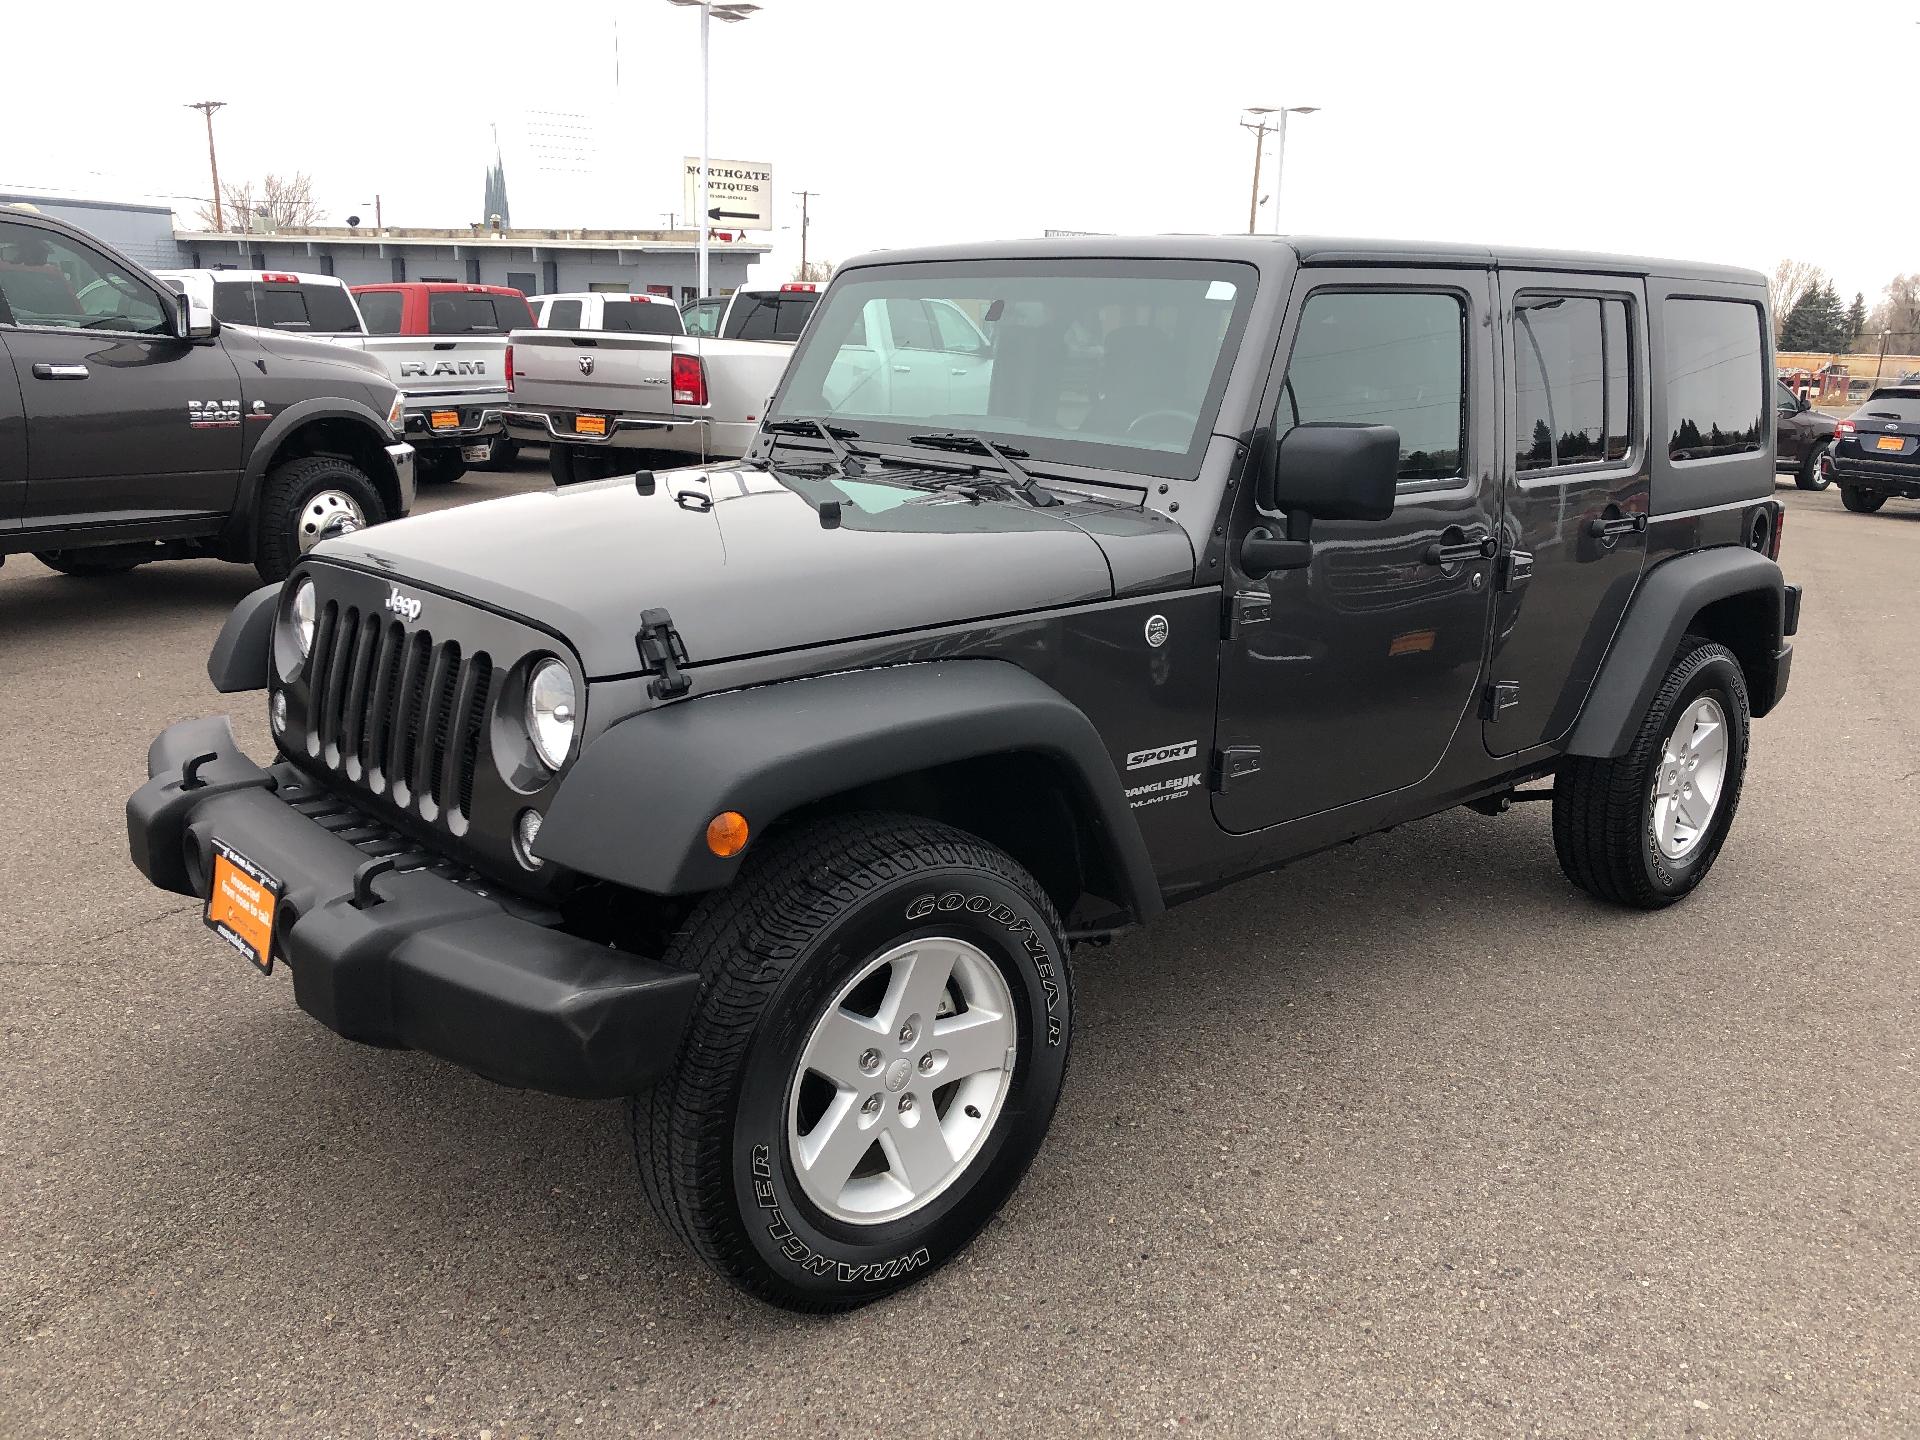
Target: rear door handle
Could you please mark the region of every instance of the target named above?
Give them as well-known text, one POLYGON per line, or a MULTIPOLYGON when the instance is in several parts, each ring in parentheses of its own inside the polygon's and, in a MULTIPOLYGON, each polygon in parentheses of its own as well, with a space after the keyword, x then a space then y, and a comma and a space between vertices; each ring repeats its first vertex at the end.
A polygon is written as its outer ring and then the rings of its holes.
POLYGON ((1613 518, 1597 518, 1589 523, 1588 532, 1592 538, 1603 538, 1644 532, 1647 527, 1647 516, 1642 513, 1613 518))
POLYGON ((896 364, 891 367, 894 373, 907 374, 912 373, 912 367, 908 365, 896 364))
POLYGON ((32 373, 36 378, 54 380, 83 380, 89 377, 89 369, 83 364, 55 364, 42 362, 33 364, 32 373))
POLYGON ((1441 540, 1426 547, 1421 557, 1424 563, 1439 566, 1493 557, 1497 550, 1497 543, 1491 535, 1483 533, 1471 536, 1459 526, 1450 526, 1443 531, 1441 540))

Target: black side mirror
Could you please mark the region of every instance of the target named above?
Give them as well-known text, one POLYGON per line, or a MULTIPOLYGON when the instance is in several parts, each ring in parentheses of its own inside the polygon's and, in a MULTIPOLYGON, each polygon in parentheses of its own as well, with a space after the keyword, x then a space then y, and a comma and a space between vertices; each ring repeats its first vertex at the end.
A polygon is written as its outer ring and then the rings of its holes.
POLYGON ((1802 394, 1797 397, 1797 412, 1805 412, 1811 409, 1812 405, 1810 400, 1806 395, 1802 394))
POLYGON ((1382 521, 1392 516, 1397 493, 1400 438, 1395 426, 1314 421, 1293 427, 1280 440, 1272 463, 1261 476, 1255 503, 1263 514, 1286 521, 1284 540, 1263 527, 1249 532, 1242 547, 1243 568, 1256 579, 1276 569, 1304 567, 1310 560, 1312 520, 1382 521))

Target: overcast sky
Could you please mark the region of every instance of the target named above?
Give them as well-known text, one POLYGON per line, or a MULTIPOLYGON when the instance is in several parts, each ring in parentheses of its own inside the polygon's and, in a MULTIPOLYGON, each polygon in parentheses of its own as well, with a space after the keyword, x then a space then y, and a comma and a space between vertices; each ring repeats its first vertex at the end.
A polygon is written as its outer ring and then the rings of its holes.
MULTIPOLYGON (((714 29, 714 155, 773 163, 781 226, 798 226, 791 190, 815 190, 812 255, 840 260, 865 249, 1062 230, 1244 231, 1254 142, 1237 124, 1243 105, 1320 105, 1291 123, 1278 214, 1286 231, 1522 244, 1667 255, 1769 268, 1783 255, 1814 261, 1871 305, 1891 274, 1920 269, 1920 201, 1907 141, 1889 153, 1874 136, 1912 130, 1911 85, 1893 77, 1920 72, 1920 5, 1882 4, 1823 25, 1810 4, 1351 3, 1214 0, 764 0, 762 14, 714 29)), ((202 118, 182 104, 207 97, 229 102, 216 120, 223 178, 306 169, 337 224, 381 194, 387 224, 455 225, 479 218, 490 121, 518 137, 533 110, 589 116, 588 174, 540 175, 509 145, 508 178, 516 225, 655 224, 680 206, 679 157, 699 148, 698 15, 660 0, 335 4, 185 24, 162 9, 126 7, 107 24, 60 5, 10 7, 0 113, 0 185, 107 195, 205 196, 208 186, 202 118), (85 55, 84 84, 56 56, 85 55), (613 87, 617 16, 621 87, 613 87)), ((774 232, 781 275, 797 260, 797 229, 774 232)))

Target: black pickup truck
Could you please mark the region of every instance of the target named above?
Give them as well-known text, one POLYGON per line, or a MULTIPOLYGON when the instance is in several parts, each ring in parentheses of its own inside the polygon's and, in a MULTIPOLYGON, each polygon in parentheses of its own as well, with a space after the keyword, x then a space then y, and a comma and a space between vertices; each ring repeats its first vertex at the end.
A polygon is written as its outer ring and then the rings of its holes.
POLYGON ((212 310, 212 295, 191 296, 143 270, 75 227, 29 210, 0 206, 0 555, 29 552, 55 570, 77 575, 108 575, 157 559, 208 556, 253 563, 266 580, 279 580, 320 539, 407 513, 415 494, 413 449, 400 440, 401 396, 372 359, 321 341, 253 327, 223 326, 212 310))
POLYGON ((1800 597, 1779 568, 1766 284, 1750 271, 1583 255, 1327 240, 1100 238, 889 252, 843 266, 822 299, 744 459, 489 502, 330 540, 233 612, 209 663, 221 690, 263 690, 279 754, 256 764, 221 717, 178 723, 151 744, 148 783, 128 802, 132 857, 156 886, 200 898, 230 964, 290 968, 294 1000, 344 1037, 426 1050, 503 1083, 583 1096, 628 1096, 640 1175, 661 1221, 722 1275, 767 1301, 817 1311, 868 1302, 952 1259, 1007 1197, 1039 1148, 1062 1084, 1076 1009, 1069 951, 1287 861, 1444 809, 1549 799, 1558 860, 1574 887, 1631 910, 1670 906, 1702 882, 1728 838, 1746 771, 1751 722, 1785 691, 1800 597), (970 361, 900 373, 872 362, 875 330, 927 331, 948 311, 970 361))

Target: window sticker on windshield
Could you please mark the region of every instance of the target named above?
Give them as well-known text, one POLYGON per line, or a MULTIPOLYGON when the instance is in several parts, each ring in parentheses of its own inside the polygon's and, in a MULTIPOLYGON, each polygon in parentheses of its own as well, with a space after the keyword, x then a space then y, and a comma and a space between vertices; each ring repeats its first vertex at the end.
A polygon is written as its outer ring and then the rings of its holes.
POLYGON ((1207 301, 1232 301, 1237 294, 1237 286, 1229 281, 1217 279, 1210 282, 1205 297, 1207 301))

